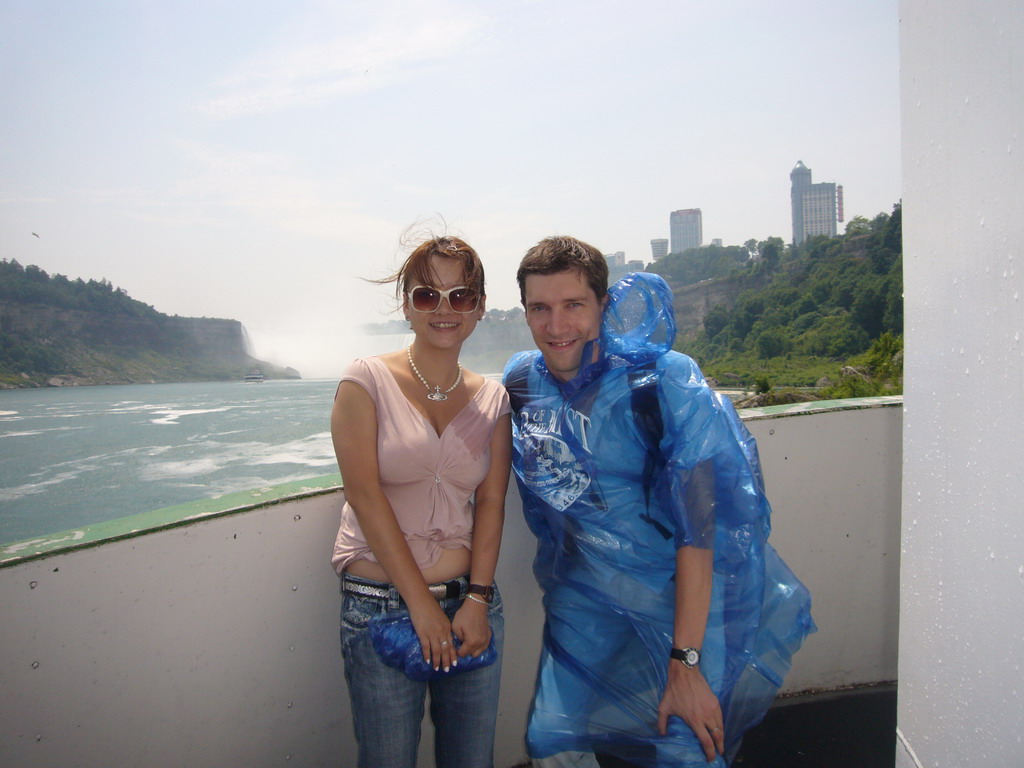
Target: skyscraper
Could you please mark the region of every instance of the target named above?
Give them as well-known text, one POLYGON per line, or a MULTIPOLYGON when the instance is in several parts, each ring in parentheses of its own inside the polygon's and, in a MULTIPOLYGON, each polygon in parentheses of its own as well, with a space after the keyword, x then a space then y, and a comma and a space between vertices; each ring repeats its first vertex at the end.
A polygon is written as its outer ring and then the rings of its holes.
POLYGON ((627 261, 624 251, 620 251, 610 254, 604 254, 609 270, 609 284, 616 282, 630 272, 643 272, 645 268, 642 260, 631 260, 627 261))
POLYGON ((668 254, 668 249, 669 243, 668 239, 660 238, 650 240, 652 257, 656 262, 668 254))
POLYGON ((793 244, 798 245, 808 238, 816 235, 837 236, 837 219, 842 222, 842 187, 832 183, 812 183, 812 172, 799 160, 791 173, 791 193, 793 244))
POLYGON ((700 247, 702 243, 702 216, 701 209, 684 209, 675 211, 670 214, 670 225, 671 253, 680 253, 688 249, 700 247))
POLYGON ((622 251, 618 251, 610 254, 603 254, 608 264, 609 268, 622 267, 626 264, 625 253, 622 251))

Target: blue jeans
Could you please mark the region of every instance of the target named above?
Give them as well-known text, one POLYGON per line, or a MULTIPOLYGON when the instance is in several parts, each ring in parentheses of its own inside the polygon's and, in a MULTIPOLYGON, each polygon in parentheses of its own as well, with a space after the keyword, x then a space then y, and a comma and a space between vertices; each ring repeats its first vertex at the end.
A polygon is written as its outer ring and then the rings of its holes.
MULTIPOLYGON (((341 644, 359 755, 359 768, 413 768, 416 764, 426 691, 430 690, 430 712, 435 731, 435 761, 437 768, 492 768, 494 735, 498 701, 504 624, 501 598, 497 591, 488 615, 498 654, 497 662, 487 667, 428 682, 413 681, 399 670, 385 665, 372 647, 368 629, 369 619, 378 614, 406 609, 399 606, 397 590, 392 587, 392 598, 386 599, 344 593, 341 622, 341 644)), ((451 598, 438 601, 450 619, 461 604, 462 599, 451 598)))

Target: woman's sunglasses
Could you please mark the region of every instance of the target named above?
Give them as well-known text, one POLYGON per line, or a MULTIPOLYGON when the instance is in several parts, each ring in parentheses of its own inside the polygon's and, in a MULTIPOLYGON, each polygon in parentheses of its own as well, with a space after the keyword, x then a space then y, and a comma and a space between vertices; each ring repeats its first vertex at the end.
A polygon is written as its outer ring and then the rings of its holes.
POLYGON ((466 314, 474 312, 478 308, 480 296, 476 291, 466 286, 459 286, 444 290, 440 290, 427 286, 420 285, 415 287, 407 293, 412 308, 418 312, 431 313, 439 310, 442 298, 446 299, 452 310, 457 313, 466 314))

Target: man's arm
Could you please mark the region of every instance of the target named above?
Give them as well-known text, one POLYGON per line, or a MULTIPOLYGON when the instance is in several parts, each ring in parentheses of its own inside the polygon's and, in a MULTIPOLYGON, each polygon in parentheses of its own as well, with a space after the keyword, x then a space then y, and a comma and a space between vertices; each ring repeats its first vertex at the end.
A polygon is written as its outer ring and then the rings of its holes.
MULTIPOLYGON (((679 716, 694 732, 701 744, 709 763, 724 751, 723 717, 718 699, 710 689, 698 666, 689 668, 679 661, 668 658, 668 682, 659 706, 658 728, 661 734, 665 735, 669 716, 679 716)), ((711 597, 713 550, 686 546, 676 550, 676 585, 673 648, 701 648, 705 632, 711 597)))

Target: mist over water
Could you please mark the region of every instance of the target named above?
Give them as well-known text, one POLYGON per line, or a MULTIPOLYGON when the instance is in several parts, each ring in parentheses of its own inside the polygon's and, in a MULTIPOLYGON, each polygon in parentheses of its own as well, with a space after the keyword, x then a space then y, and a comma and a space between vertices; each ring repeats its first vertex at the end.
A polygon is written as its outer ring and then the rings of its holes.
POLYGON ((254 348, 253 356, 283 367, 287 366, 296 369, 305 378, 337 378, 354 358, 376 355, 403 348, 413 340, 413 333, 372 335, 360 332, 338 334, 334 325, 326 329, 308 328, 299 333, 265 329, 250 331, 250 340, 254 348))
POLYGON ((343 351, 346 357, 345 365, 355 358, 382 354, 406 347, 413 341, 415 335, 411 332, 400 334, 364 335, 347 338, 343 351))
POLYGON ((261 384, 223 382, 38 389, 0 392, 0 543, 11 542, 182 503, 336 473, 337 469, 328 427, 336 380, 268 381, 261 384))

